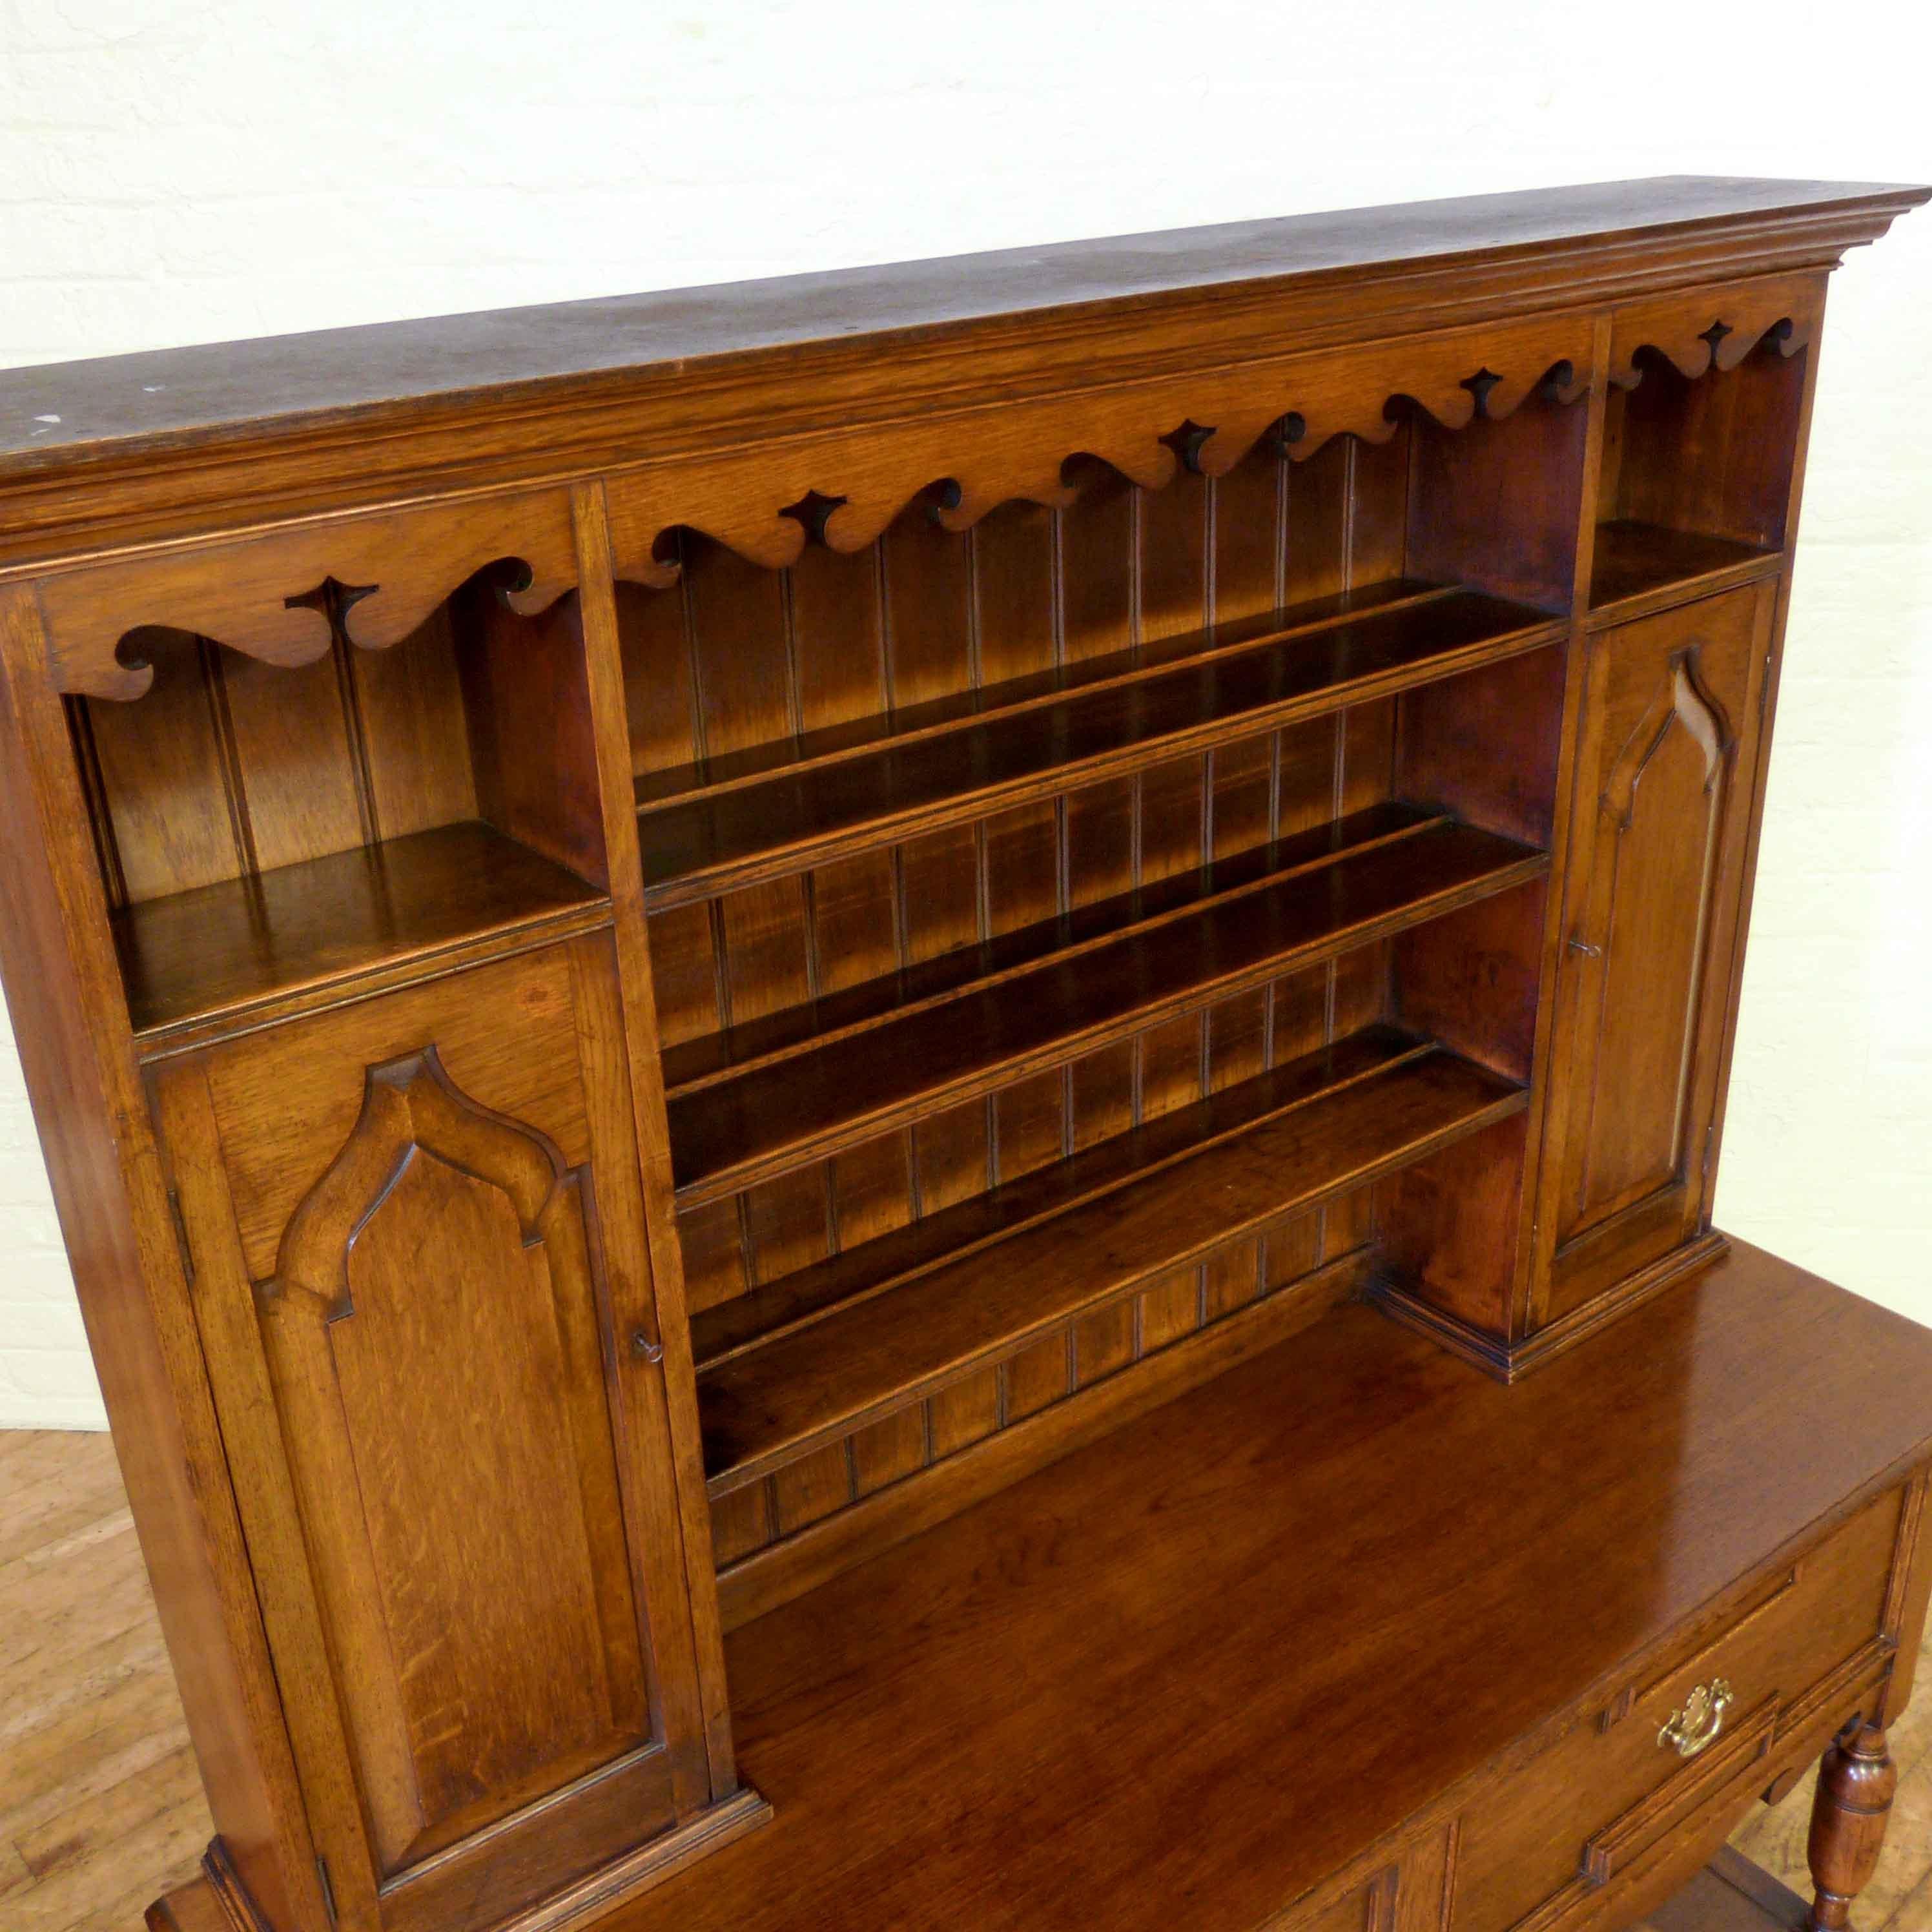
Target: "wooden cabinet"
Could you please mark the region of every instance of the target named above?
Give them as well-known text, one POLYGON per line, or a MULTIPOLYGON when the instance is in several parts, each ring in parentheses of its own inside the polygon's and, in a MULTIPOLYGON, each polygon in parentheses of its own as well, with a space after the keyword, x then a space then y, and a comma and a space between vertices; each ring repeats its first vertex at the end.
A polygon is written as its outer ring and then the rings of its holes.
POLYGON ((1708 1201, 1717 1095, 1732 1005, 1733 967, 1775 596, 1760 585, 1588 634, 1556 1020, 1559 1084, 1545 1157, 1544 1214, 1553 1258, 1544 1316, 1553 1320, 1678 1246, 1697 1230, 1708 1201))
POLYGON ((1611 1932, 1682 1880, 1756 1791, 1828 1750, 1816 1845, 1828 1925, 1861 1881, 1931 1586, 1932 1339, 1712 1229, 1709 1208, 1826 278, 1924 193, 1882 186, 1679 179, 1418 206, 0 375, 0 962, 75 1276, 218 1830, 202 1880, 154 1906, 153 1932, 884 1932, 889 1928, 1611 1932))
POLYGON ((309 1814, 340 1924, 367 1928, 479 1927, 578 1878, 701 1805, 706 1784, 658 1340, 610 938, 596 934, 161 1061, 152 1074, 160 1144, 179 1210, 196 1311, 309 1814))

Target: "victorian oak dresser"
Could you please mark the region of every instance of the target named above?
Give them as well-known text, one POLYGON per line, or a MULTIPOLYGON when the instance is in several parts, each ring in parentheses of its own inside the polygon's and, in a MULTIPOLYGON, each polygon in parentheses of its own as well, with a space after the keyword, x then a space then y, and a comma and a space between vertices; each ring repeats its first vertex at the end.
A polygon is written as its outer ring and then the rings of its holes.
POLYGON ((1682 1885, 1756 1800, 1825 1754, 1812 1841, 1818 1928, 1842 1928, 1876 1855, 1932 1575, 1932 1335, 1712 1230, 1710 1213, 1828 274, 1926 191, 1863 184, 1680 178, 1299 218, 37 368, 0 376, 0 940, 8 998, 126 1480, 218 1832, 199 1880, 152 1908, 156 1932, 776 1932, 1081 1927, 1088 1932, 1615 1932, 1682 1885))

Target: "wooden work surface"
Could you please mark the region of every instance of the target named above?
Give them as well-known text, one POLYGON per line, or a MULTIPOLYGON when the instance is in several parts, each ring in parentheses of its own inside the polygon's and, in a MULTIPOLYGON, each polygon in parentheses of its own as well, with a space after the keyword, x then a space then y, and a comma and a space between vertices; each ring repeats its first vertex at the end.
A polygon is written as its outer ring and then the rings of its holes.
POLYGON ((742 1775, 776 1805, 775 1822, 609 1919, 613 1932, 922 1926, 1246 1928, 1324 1878, 1858 1495, 1922 1454, 1932 1432, 1932 1334, 1753 1249, 1745 1248, 1516 1388, 1503 1388, 1366 1309, 1352 1308, 955 1520, 734 1634, 728 1648, 742 1775))

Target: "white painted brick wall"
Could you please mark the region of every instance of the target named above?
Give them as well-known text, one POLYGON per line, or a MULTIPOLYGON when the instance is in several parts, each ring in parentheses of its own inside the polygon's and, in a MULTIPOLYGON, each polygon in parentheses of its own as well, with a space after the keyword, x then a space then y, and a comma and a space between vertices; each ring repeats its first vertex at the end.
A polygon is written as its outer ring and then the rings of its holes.
MULTIPOLYGON (((343 0, 326 9, 220 8, 190 0, 0 0, 0 364, 1202 221, 1577 180, 1694 170, 1922 180, 1932 173, 1919 65, 1886 29, 1892 8, 1846 0, 1830 16, 1782 0, 1730 10, 1630 0, 1605 21, 1525 0, 1447 8, 1418 0, 1337 7, 1123 0, 1102 10, 1020 0, 945 8, 754 0, 712 5, 343 0)), ((1932 1322, 1932 214, 1918 214, 1836 279, 1719 1211, 1726 1226, 1932 1322)), ((12 1055, 0 1050, 0 1424, 97 1424, 100 1412, 12 1055)))

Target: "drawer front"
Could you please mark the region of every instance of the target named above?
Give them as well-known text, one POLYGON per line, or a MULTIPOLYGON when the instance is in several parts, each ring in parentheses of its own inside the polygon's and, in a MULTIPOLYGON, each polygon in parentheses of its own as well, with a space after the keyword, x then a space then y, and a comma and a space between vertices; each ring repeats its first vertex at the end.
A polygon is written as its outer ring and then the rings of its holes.
MULTIPOLYGON (((1748 1800, 1770 1780, 1769 1754, 1801 1719, 1808 1729, 1842 1682, 1849 1697, 1863 1680, 1860 1665, 1876 1667, 1902 1496, 1894 1491, 1874 1502, 1794 1566, 1757 1588, 1712 1632, 1696 1634, 1670 1664, 1627 1682, 1606 1704, 1583 1713, 1557 1742, 1509 1777, 1466 1818, 1454 1918, 1458 1932, 1488 1932, 1598 1910, 1594 1901, 1640 1885, 1666 1860, 1674 1872, 1694 1845, 1721 1841, 1748 1800)), ((1828 1714, 1833 1724, 1850 1714, 1850 1707, 1828 1714)))
POLYGON ((1259 1932, 1440 1932, 1456 1846, 1456 1827, 1439 1822, 1409 1834, 1381 1858, 1372 1858, 1346 1870, 1286 1910, 1269 1918, 1259 1932))
POLYGON ((700 1798, 693 1713, 664 1700, 688 1681, 688 1611, 664 1546, 671 1465, 610 938, 598 934, 164 1061, 152 1076, 208 1365, 309 1816, 344 1932, 460 1932, 568 1882, 666 1827, 700 1798))

